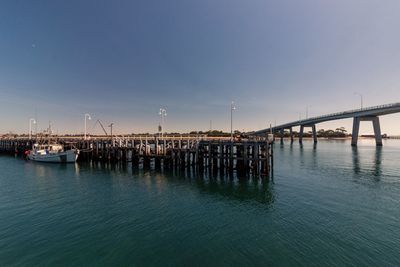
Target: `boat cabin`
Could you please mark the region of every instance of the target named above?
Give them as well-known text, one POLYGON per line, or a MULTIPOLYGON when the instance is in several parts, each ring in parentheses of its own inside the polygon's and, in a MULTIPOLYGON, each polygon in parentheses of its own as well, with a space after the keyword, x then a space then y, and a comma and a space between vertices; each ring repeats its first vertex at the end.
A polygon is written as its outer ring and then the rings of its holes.
POLYGON ((34 144, 33 147, 33 153, 38 154, 44 154, 59 153, 64 151, 64 149, 62 145, 58 144, 34 144))

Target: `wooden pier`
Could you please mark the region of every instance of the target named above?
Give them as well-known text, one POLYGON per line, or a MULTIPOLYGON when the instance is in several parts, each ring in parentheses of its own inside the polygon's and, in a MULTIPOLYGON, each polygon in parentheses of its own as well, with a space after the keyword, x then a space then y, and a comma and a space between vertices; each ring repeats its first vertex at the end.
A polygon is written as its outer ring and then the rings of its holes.
MULTIPOLYGON (((162 137, 151 135, 145 136, 115 137, 113 138, 93 137, 87 141, 82 138, 66 137, 52 137, 52 139, 57 139, 58 143, 63 144, 66 149, 75 148, 81 150, 77 161, 86 162, 84 161, 119 163, 124 163, 131 162, 133 166, 141 166, 144 168, 163 168, 168 169, 179 168, 183 169, 193 167, 203 170, 230 172, 236 171, 239 175, 249 173, 259 176, 270 176, 273 170, 273 149, 270 141, 265 138, 258 137, 254 139, 238 140, 231 141, 226 138, 216 138, 185 136, 172 136, 162 137)), ((30 140, 26 138, 10 138, 6 139, 0 139, 0 153, 13 153, 23 155, 25 151, 31 149, 32 145, 36 140, 30 140)))

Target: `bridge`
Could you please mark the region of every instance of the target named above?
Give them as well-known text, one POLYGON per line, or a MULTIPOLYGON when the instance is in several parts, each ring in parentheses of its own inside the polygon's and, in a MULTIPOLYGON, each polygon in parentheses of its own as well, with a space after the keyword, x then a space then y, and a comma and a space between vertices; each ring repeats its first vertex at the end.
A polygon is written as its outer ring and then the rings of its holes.
POLYGON ((300 127, 299 138, 299 142, 302 143, 305 126, 306 127, 312 128, 312 135, 315 144, 317 141, 317 137, 316 124, 329 121, 344 119, 353 118, 353 123, 352 140, 351 145, 356 146, 358 141, 360 121, 368 121, 372 122, 374 130, 374 134, 377 146, 382 146, 382 137, 379 116, 381 116, 400 112, 400 103, 392 103, 394 104, 389 104, 358 109, 335 113, 296 121, 260 130, 253 133, 255 135, 264 135, 268 133, 280 133, 281 140, 283 140, 283 135, 285 130, 289 130, 292 143, 293 141, 293 132, 292 128, 298 126, 300 127))

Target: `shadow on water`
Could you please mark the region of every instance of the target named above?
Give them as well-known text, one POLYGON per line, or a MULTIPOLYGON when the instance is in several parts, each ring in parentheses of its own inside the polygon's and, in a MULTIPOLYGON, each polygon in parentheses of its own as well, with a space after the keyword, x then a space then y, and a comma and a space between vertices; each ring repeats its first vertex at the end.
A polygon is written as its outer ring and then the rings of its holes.
POLYGON ((202 193, 217 195, 227 198, 243 201, 256 201, 263 204, 272 205, 275 199, 273 188, 273 180, 268 178, 252 177, 251 175, 239 176, 235 172, 231 173, 209 172, 206 168, 203 172, 195 168, 175 169, 145 169, 141 167, 134 167, 130 164, 113 164, 79 163, 76 167, 77 171, 81 175, 86 172, 100 172, 104 174, 112 174, 119 173, 131 177, 145 179, 157 176, 161 179, 163 183, 178 184, 195 188, 202 193))
POLYGON ((275 198, 273 188, 273 182, 268 180, 254 177, 238 177, 235 173, 231 174, 213 174, 206 171, 202 173, 194 172, 181 172, 180 171, 173 173, 167 173, 167 176, 172 177, 181 181, 195 181, 195 183, 190 183, 196 185, 197 189, 204 193, 214 194, 228 198, 244 201, 250 200, 254 200, 260 203, 271 205, 273 204, 275 198))

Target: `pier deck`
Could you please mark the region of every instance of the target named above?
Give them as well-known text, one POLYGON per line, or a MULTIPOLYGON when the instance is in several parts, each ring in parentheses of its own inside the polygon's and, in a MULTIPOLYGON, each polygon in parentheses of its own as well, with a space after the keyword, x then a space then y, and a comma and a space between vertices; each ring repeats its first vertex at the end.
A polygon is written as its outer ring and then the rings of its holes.
MULTIPOLYGON (((121 163, 131 162, 133 166, 153 167, 158 168, 180 168, 195 167, 201 169, 227 171, 231 172, 235 171, 239 174, 253 173, 253 175, 270 176, 273 169, 273 151, 271 142, 264 138, 259 137, 251 139, 246 139, 230 141, 230 138, 216 137, 171 136, 163 137, 151 135, 144 136, 116 137, 92 137, 87 140, 77 137, 52 137, 52 139, 56 139, 58 143, 63 144, 66 149, 72 148, 76 148, 80 150, 80 154, 77 160, 82 162, 87 161, 121 163)), ((0 153, 14 153, 23 155, 25 151, 31 149, 32 145, 37 140, 20 137, 18 138, 6 138, 0 139, 0 153)))

